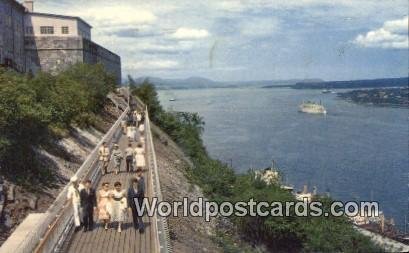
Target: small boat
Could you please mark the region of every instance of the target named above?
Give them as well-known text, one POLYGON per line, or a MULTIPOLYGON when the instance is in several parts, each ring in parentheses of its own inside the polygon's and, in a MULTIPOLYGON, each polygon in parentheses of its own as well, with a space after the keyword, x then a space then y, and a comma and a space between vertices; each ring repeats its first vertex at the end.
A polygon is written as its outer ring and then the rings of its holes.
POLYGON ((328 89, 326 89, 322 90, 323 95, 324 94, 328 94, 333 92, 332 91, 328 89))
POLYGON ((175 101, 177 100, 175 98, 172 98, 168 100, 172 102, 175 101))

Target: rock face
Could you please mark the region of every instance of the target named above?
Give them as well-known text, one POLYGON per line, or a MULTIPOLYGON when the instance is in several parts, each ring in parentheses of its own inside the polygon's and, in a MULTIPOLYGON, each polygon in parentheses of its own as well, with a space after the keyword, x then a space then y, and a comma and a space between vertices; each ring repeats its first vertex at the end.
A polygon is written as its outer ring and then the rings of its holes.
MULTIPOLYGON (((191 201, 195 201, 200 197, 205 198, 200 188, 190 183, 185 175, 186 170, 191 166, 191 162, 187 159, 174 142, 167 137, 164 133, 155 127, 153 127, 155 149, 157 158, 161 187, 164 201, 182 201, 185 196, 191 201)), ((183 217, 180 211, 179 216, 175 217, 169 216, 168 223, 170 231, 170 238, 174 252, 182 253, 199 252, 223 252, 211 238, 216 234, 217 219, 211 219, 210 222, 206 222, 203 217, 183 217)))

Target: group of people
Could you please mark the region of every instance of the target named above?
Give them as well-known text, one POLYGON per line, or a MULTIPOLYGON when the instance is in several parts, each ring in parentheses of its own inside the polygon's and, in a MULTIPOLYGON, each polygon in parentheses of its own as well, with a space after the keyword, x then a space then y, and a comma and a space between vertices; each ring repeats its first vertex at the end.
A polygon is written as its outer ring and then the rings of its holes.
POLYGON ((125 156, 120 149, 118 144, 114 144, 112 154, 105 141, 99 150, 99 160, 101 164, 101 171, 103 175, 108 173, 108 166, 111 159, 114 163, 114 171, 117 175, 120 171, 120 166, 123 159, 125 158, 126 164, 126 171, 128 172, 133 171, 134 167, 142 169, 146 166, 145 155, 145 147, 144 149, 145 139, 144 134, 145 130, 144 123, 145 119, 144 112, 138 112, 136 109, 133 113, 129 113, 127 118, 122 123, 122 128, 123 134, 127 135, 129 141, 128 146, 125 151, 125 156), (136 148, 132 148, 132 143, 136 141, 136 148), (137 140, 137 136, 136 132, 138 128, 139 134, 139 140, 137 140))
POLYGON ((135 176, 131 179, 127 190, 124 189, 122 183, 118 181, 114 183, 112 189, 109 182, 103 182, 100 190, 96 193, 90 180, 80 183, 75 175, 71 178, 67 196, 68 200, 72 203, 74 218, 74 222, 77 232, 82 226, 84 232, 92 230, 94 226, 94 213, 97 216, 99 221, 104 225, 104 229, 108 230, 111 223, 116 223, 118 232, 122 231, 122 225, 126 220, 128 213, 132 214, 134 228, 143 234, 144 226, 141 215, 139 215, 137 205, 141 208, 145 193, 145 182, 142 169, 138 168, 135 176))
POLYGON ((144 198, 145 190, 145 183, 143 175, 144 168, 146 167, 145 154, 144 122, 145 118, 144 112, 140 112, 136 110, 127 114, 127 119, 122 122, 122 131, 128 138, 129 144, 123 153, 115 142, 111 151, 105 141, 99 149, 99 159, 102 176, 107 174, 109 162, 113 161, 115 174, 119 174, 122 161, 125 159, 126 163, 126 171, 129 172, 136 170, 135 176, 131 178, 128 189, 125 190, 121 182, 115 182, 112 188, 110 182, 103 182, 100 190, 96 193, 92 187, 92 183, 89 179, 83 182, 78 182, 78 178, 75 176, 71 178, 67 196, 73 207, 74 221, 77 231, 82 227, 85 232, 93 229, 94 223, 94 213, 97 215, 98 219, 104 226, 105 230, 108 230, 111 223, 117 223, 118 233, 122 230, 121 224, 126 220, 129 211, 132 215, 134 228, 139 230, 142 234, 144 231, 144 226, 141 215, 137 213, 137 205, 141 206, 144 198), (139 141, 136 137, 137 128, 139 132, 139 141), (134 149, 132 143, 136 141, 136 146, 134 149))
POLYGON ((111 159, 114 163, 114 170, 115 174, 119 174, 122 161, 123 161, 125 157, 126 165, 126 172, 130 172, 134 170, 134 168, 139 169, 144 169, 146 165, 145 157, 145 153, 144 142, 138 141, 135 148, 132 147, 132 142, 129 142, 127 147, 125 150, 125 154, 120 150, 119 145, 115 143, 111 152, 106 142, 103 143, 99 150, 99 158, 101 171, 102 175, 108 174, 108 166, 111 159))
POLYGON ((126 172, 130 172, 134 170, 134 168, 139 169, 144 169, 146 165, 145 157, 145 153, 144 142, 138 141, 135 148, 132 147, 132 142, 129 142, 127 147, 125 150, 125 154, 120 150, 119 145, 115 143, 112 150, 112 154, 105 141, 99 150, 99 159, 101 166, 100 165, 102 175, 108 174, 108 166, 111 159, 114 163, 114 171, 117 175, 120 171, 121 164, 125 157, 126 165, 126 172))
POLYGON ((127 118, 123 120, 121 124, 122 126, 123 133, 127 135, 129 141, 131 142, 136 140, 137 132, 138 130, 140 134, 139 136, 140 142, 144 142, 145 121, 145 112, 136 110, 127 114, 127 118))

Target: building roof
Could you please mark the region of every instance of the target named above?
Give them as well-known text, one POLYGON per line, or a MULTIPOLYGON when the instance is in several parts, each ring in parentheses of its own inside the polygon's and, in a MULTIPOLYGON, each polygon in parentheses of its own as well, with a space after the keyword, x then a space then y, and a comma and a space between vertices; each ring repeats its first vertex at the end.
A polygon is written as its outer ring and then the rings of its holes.
POLYGON ((23 11, 25 11, 25 8, 22 4, 15 0, 7 0, 7 1, 23 11))
POLYGON ((44 16, 49 17, 53 17, 65 19, 75 19, 85 24, 86 25, 90 28, 92 28, 92 26, 84 20, 82 18, 74 16, 61 15, 55 14, 44 13, 36 12, 28 12, 25 14, 29 15, 44 16))

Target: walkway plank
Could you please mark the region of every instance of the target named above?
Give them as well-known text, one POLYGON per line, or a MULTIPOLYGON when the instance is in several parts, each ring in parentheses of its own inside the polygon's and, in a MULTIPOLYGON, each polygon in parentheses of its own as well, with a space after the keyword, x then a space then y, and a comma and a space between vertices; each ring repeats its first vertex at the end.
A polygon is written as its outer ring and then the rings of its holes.
MULTIPOLYGON (((136 252, 145 253, 152 253, 149 251, 155 247, 149 245, 155 241, 150 237, 155 236, 155 231, 152 231, 152 224, 150 224, 150 218, 144 216, 143 219, 146 224, 145 228, 145 233, 141 234, 133 228, 131 212, 129 212, 126 221, 122 226, 122 233, 117 233, 117 224, 111 224, 109 229, 107 232, 99 221, 96 222, 93 230, 85 233, 81 231, 75 233, 72 237, 66 252, 73 253, 92 253, 96 252, 107 253, 132 253, 136 252)), ((134 176, 133 172, 127 174, 125 167, 125 161, 123 161, 121 165, 121 173, 117 175, 113 174, 112 162, 109 166, 109 174, 103 176, 98 183, 96 193, 100 189, 102 182, 110 182, 111 186, 117 181, 121 182, 124 190, 126 190, 129 184, 129 180, 134 176)), ((118 143, 123 153, 128 143, 126 136, 122 135, 118 143)), ((145 184, 151 181, 150 173, 144 172, 145 184)), ((146 187, 147 193, 146 191, 147 196, 152 197, 149 187, 146 187)), ((133 143, 133 147, 135 147, 137 143, 133 143)))

